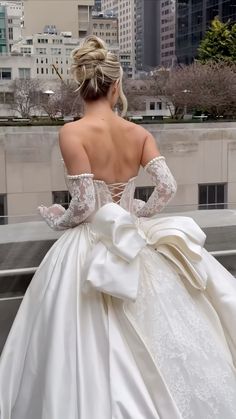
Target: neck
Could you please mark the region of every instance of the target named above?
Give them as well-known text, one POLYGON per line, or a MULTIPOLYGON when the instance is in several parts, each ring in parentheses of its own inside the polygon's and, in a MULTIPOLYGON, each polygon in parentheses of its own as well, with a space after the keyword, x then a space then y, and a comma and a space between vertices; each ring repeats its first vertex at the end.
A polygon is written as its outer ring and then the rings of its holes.
POLYGON ((104 117, 109 115, 114 114, 111 105, 107 99, 99 99, 99 100, 91 102, 85 102, 85 108, 84 116, 91 116, 104 117))

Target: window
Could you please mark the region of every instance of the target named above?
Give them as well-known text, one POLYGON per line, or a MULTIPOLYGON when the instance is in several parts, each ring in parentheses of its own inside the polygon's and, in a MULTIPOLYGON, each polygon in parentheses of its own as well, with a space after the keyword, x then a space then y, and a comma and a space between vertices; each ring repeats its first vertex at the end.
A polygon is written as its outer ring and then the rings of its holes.
POLYGON ((66 210, 68 208, 71 198, 69 192, 67 191, 54 191, 53 193, 52 191, 53 204, 59 204, 63 206, 66 210))
POLYGON ((40 55, 46 55, 46 48, 36 48, 36 53, 40 55))
POLYGON ((61 48, 51 48, 51 54, 54 55, 61 55, 61 48))
POLYGON ((66 51, 66 55, 69 56, 70 56, 73 50, 74 49, 69 48, 71 49, 67 48, 66 51))
POLYGON ((12 78, 12 69, 10 68, 0 68, 0 80, 11 80, 12 78))
POLYGON ((28 47, 24 47, 22 48, 21 49, 21 53, 24 54, 31 54, 31 48, 30 47, 26 48, 28 47))
POLYGON ((39 38, 38 41, 38 43, 45 43, 43 44, 48 43, 48 39, 43 38, 39 38))
POLYGON ((136 187, 135 193, 135 197, 136 199, 140 199, 146 202, 148 202, 147 201, 151 195, 154 189, 154 187, 148 187, 144 186, 146 187, 136 187))
POLYGON ((31 69, 29 68, 19 68, 19 78, 22 79, 30 79, 31 77, 31 69))
POLYGON ((226 198, 227 192, 227 184, 223 183, 218 183, 220 184, 205 184, 199 185, 199 196, 198 200, 199 204, 199 209, 222 209, 227 208, 226 200, 228 199, 226 198))
POLYGON ((0 194, 0 225, 5 224, 7 223, 7 219, 6 217, 7 213, 6 202, 7 202, 6 198, 6 194, 0 194))
POLYGON ((11 27, 10 26, 8 30, 9 36, 9 40, 13 40, 13 28, 11 27))
POLYGON ((150 110, 155 110, 155 102, 150 102, 150 110))

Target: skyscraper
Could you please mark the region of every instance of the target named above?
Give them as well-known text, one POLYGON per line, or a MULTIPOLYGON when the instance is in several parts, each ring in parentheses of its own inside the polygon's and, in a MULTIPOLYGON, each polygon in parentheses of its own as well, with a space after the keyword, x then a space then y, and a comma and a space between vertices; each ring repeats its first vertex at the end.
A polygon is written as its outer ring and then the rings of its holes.
POLYGON ((102 0, 95 0, 95 5, 94 3, 93 11, 98 13, 101 12, 101 4, 102 0))
POLYGON ((136 0, 136 11, 135 16, 136 28, 135 32, 136 60, 136 69, 139 71, 145 70, 143 71, 149 70, 154 67, 158 66, 160 62, 160 28, 158 24, 160 12, 160 2, 155 0, 136 0))
POLYGON ((135 6, 136 0, 102 0, 102 10, 104 14, 116 16, 118 17, 119 33, 119 39, 120 57, 123 68, 126 73, 130 77, 134 77, 135 73, 135 6))
POLYGON ((217 16, 224 22, 230 21, 232 22, 236 22, 236 4, 235 0, 177 0, 176 8, 177 13, 176 26, 176 53, 178 62, 188 64, 192 62, 197 55, 197 50, 202 39, 212 20, 217 16))
MULTIPOLYGON (((8 51, 11 51, 12 47, 12 45, 20 39, 22 35, 22 29, 23 7, 22 1, 4 0, 0 0, 0 6, 5 7, 5 25, 6 33, 7 47, 8 51)), ((0 37, 1 39, 1 34, 0 37)))
POLYGON ((4 53, 8 52, 8 44, 7 27, 7 13, 6 6, 0 6, 0 53, 4 53))
POLYGON ((37 33, 43 32, 43 28, 46 26, 53 26, 57 28, 59 32, 71 32, 73 37, 77 38, 86 36, 87 34, 91 32, 91 18, 92 8, 94 5, 94 0, 24 0, 24 35, 31 35, 37 33))
POLYGON ((170 67, 174 65, 176 61, 175 40, 176 6, 176 0, 161 0, 160 7, 161 5, 160 16, 160 65, 166 67, 170 67))
POLYGON ((118 0, 101 0, 101 8, 103 13, 107 15, 111 15, 118 16, 118 0))

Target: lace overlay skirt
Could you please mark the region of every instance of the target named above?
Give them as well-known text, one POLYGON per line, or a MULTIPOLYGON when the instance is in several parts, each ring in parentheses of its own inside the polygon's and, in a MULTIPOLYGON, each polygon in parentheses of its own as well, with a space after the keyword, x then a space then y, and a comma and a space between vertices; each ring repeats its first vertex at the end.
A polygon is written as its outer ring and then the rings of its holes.
POLYGON ((160 370, 173 397, 184 419, 231 419, 236 418, 236 373, 223 331, 215 311, 203 295, 186 284, 171 263, 151 248, 142 250, 142 268, 141 279, 138 297, 135 303, 129 303, 126 308, 130 319, 142 336, 153 357, 154 361, 160 370))

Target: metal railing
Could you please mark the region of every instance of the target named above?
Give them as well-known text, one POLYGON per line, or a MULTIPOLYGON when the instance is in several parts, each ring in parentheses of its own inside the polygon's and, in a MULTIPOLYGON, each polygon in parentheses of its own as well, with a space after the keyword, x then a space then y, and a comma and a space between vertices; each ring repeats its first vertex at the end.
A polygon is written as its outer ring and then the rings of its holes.
MULTIPOLYGON (((10 269, 4 270, 0 270, 0 277, 6 277, 18 275, 24 275, 33 274, 37 271, 38 267, 31 267, 29 268, 10 269)), ((233 256, 235 255, 236 257, 236 249, 231 249, 233 250, 227 250, 211 251, 209 252, 212 256, 217 257, 233 256)))
MULTIPOLYGON (((32 267, 28 268, 10 269, 4 270, 0 270, 0 278, 2 277, 9 277, 17 275, 26 275, 33 274, 37 271, 38 267, 32 267)), ((234 250, 226 250, 214 251, 208 252, 215 257, 236 256, 236 249, 232 249, 234 250)), ((24 298, 24 295, 18 295, 16 296, 3 297, 5 296, 0 297, 0 302, 6 301, 21 300, 24 298)))

